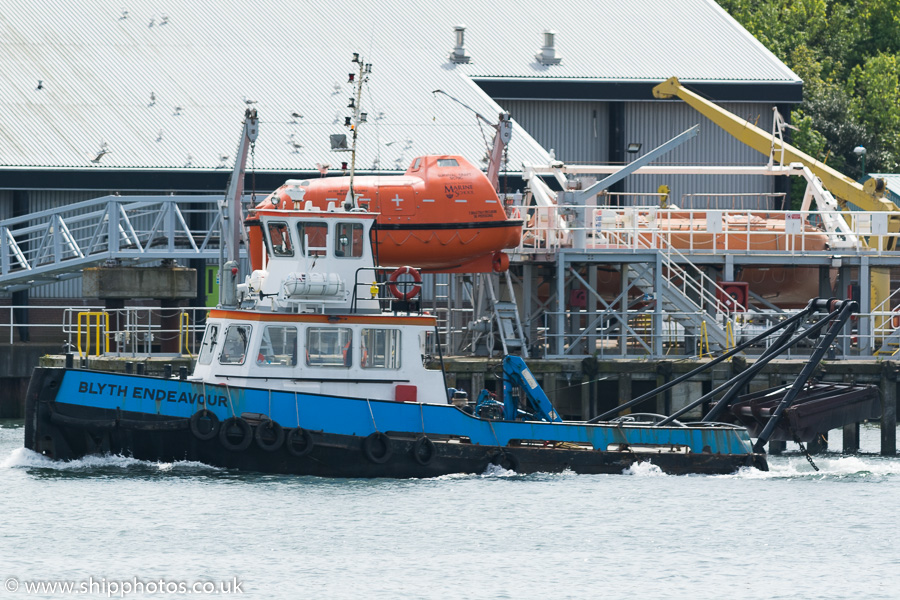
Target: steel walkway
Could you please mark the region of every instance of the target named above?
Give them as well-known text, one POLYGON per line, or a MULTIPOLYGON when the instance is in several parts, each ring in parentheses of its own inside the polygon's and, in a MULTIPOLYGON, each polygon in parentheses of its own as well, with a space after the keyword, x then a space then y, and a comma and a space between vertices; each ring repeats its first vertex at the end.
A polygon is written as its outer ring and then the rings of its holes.
POLYGON ((115 260, 129 265, 158 260, 218 259, 220 253, 219 240, 222 195, 204 196, 108 196, 71 204, 67 206, 0 221, 0 290, 10 292, 80 276, 81 269, 115 260))

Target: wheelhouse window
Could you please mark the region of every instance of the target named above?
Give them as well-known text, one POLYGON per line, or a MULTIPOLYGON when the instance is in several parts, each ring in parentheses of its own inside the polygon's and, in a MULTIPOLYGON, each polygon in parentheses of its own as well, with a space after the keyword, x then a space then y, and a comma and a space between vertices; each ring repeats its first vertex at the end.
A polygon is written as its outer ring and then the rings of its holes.
POLYGON ((222 351, 219 357, 220 364, 243 364, 247 353, 251 330, 250 325, 232 325, 227 328, 223 345, 222 351))
POLYGON ((305 222, 300 222, 298 225, 298 230, 302 252, 309 257, 318 257, 326 255, 327 247, 327 223, 305 222))
POLYGON ((297 328, 289 326, 266 326, 263 333, 257 358, 257 364, 263 366, 293 366, 297 364, 297 328))
POLYGON ((268 225, 271 250, 273 256, 293 256, 294 252, 290 237, 290 231, 287 223, 281 222, 270 222, 268 225))
POLYGON ((437 167, 458 167, 458 161, 455 159, 437 159, 437 167))
POLYGON ((307 331, 306 339, 307 361, 307 366, 349 367, 352 363, 352 331, 348 328, 323 328, 309 327, 307 331))
POLYGON ((335 256, 340 257, 361 257, 363 253, 363 226, 358 223, 339 223, 336 225, 335 246, 335 256))
POLYGON ((208 324, 205 333, 201 346, 200 353, 198 359, 199 364, 207 365, 211 364, 217 342, 219 330, 219 324, 208 324))
POLYGON ((397 329, 361 329, 361 363, 362 368, 383 369, 399 369, 401 352, 401 331, 397 329))

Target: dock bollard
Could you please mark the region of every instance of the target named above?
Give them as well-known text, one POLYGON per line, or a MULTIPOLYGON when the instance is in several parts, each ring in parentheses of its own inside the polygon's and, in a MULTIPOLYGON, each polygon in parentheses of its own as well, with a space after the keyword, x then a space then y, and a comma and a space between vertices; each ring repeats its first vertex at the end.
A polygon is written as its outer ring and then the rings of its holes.
POLYGON ((163 378, 168 379, 172 378, 172 365, 170 364, 166 364, 165 366, 164 364, 163 374, 163 378))
POLYGON ((140 361, 137 365, 137 375, 144 375, 145 373, 145 363, 141 362, 140 361))
POLYGON ((128 374, 132 374, 134 370, 134 363, 130 361, 126 361, 125 364, 125 373, 128 374))
POLYGON ((183 366, 179 366, 179 379, 183 381, 186 380, 187 376, 187 367, 183 366))
POLYGON ((65 368, 70 369, 74 368, 74 354, 70 352, 69 352, 65 354, 65 368))

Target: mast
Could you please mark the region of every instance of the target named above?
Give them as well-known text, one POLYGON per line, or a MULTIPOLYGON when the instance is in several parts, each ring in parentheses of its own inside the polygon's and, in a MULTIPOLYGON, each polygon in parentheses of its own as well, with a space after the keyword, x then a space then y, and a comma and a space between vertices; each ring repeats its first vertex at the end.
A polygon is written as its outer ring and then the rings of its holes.
POLYGON ((236 284, 239 278, 239 251, 241 239, 247 242, 247 236, 244 227, 241 200, 243 196, 247 155, 257 139, 259 122, 256 109, 246 109, 244 125, 235 159, 235 163, 224 198, 220 205, 221 215, 219 272, 219 305, 225 307, 237 306, 236 284))
POLYGON ((344 202, 345 211, 358 208, 353 185, 355 170, 358 131, 359 125, 367 120, 367 113, 361 111, 361 97, 363 84, 368 81, 368 76, 371 72, 371 63, 365 63, 358 53, 353 53, 352 63, 358 64, 358 76, 352 72, 349 76, 350 83, 357 79, 356 84, 355 97, 351 97, 348 107, 353 109, 353 116, 347 119, 347 124, 350 128, 352 133, 350 175, 348 194, 344 202))

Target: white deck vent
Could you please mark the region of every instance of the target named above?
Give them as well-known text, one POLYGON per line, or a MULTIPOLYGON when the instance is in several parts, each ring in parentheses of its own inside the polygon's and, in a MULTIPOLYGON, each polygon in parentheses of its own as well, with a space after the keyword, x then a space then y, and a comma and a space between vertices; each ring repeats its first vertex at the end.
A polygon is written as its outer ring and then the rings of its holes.
POLYGON ((556 32, 553 30, 543 30, 543 45, 539 54, 535 55, 538 62, 544 65, 555 65, 560 64, 562 58, 557 55, 557 51, 555 47, 555 38, 556 32))
POLYGON ((454 27, 455 37, 455 46, 449 57, 451 62, 456 63, 470 63, 471 57, 466 52, 464 45, 465 29, 465 25, 460 24, 454 27))

